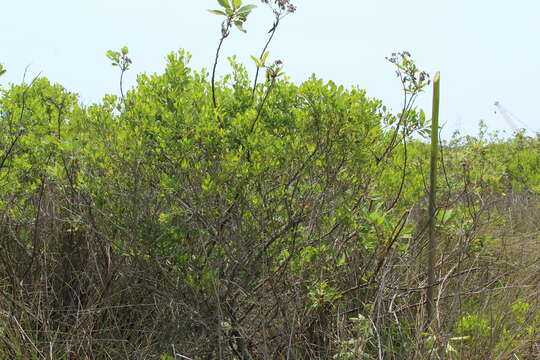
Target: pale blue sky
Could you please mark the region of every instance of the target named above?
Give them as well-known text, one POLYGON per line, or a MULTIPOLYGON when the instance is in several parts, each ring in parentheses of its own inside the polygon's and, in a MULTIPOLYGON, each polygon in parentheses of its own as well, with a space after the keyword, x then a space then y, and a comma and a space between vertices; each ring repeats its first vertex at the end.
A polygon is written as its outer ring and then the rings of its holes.
MULTIPOLYGON (((419 65, 432 74, 441 70, 441 116, 447 135, 456 129, 475 134, 479 120, 484 118, 490 130, 512 130, 499 114, 495 114, 493 102, 498 101, 515 116, 514 120, 520 127, 524 124, 532 131, 539 131, 540 69, 540 1, 534 0, 333 0, 296 0, 298 11, 284 19, 270 48, 270 57, 284 60, 286 74, 295 82, 301 82, 313 74, 346 86, 357 85, 367 90, 369 96, 381 99, 394 110, 398 110, 401 99, 400 87, 391 64, 384 59, 394 51, 409 50, 419 65)), ((191 65, 197 69, 211 67, 220 29, 220 18, 207 12, 208 8, 219 8, 215 0, 5 0, 2 5, 0 61, 9 71, 0 79, 1 84, 20 81, 28 64, 30 75, 41 74, 73 91, 78 92, 85 103, 99 101, 105 93, 118 93, 118 72, 105 57, 106 50, 128 45, 134 65, 125 78, 128 87, 134 83, 136 73, 162 73, 167 53, 183 48, 193 54, 191 65)), ((225 57, 236 54, 241 62, 253 67, 249 56, 260 52, 273 19, 271 11, 258 0, 243 1, 259 5, 245 25, 248 35, 234 31, 224 44, 219 70, 222 75, 229 70, 225 57)), ((430 92, 420 96, 419 105, 430 115, 430 92)))

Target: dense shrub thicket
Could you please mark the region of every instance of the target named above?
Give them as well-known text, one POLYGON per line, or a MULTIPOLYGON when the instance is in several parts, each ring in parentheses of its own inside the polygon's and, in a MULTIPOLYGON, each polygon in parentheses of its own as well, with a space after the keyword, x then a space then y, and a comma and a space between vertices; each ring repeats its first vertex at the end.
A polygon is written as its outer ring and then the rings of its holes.
POLYGON ((161 358, 222 359, 415 359, 439 356, 453 359, 537 358, 540 323, 538 246, 540 226, 540 140, 518 133, 508 140, 486 135, 483 127, 477 137, 455 137, 441 149, 435 325, 424 327, 426 191, 429 149, 418 134, 427 133, 429 123, 419 111, 393 115, 359 88, 348 89, 313 77, 298 86, 285 79, 259 84, 253 98, 246 69, 230 58, 233 72, 214 85, 219 106, 213 106, 208 74, 188 68, 189 55, 182 51, 170 55, 163 75, 139 75, 136 86, 122 97, 106 96, 101 104, 83 107, 75 95, 43 78, 0 90, 0 357, 26 359, 148 359, 161 358))

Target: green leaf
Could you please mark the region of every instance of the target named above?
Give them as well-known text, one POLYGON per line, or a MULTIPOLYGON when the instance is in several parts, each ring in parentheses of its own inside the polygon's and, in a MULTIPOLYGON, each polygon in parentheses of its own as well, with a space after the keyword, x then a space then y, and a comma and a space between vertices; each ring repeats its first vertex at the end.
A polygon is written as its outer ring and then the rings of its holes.
POLYGON ((241 21, 234 21, 234 25, 241 31, 245 33, 247 33, 247 32, 243 27, 243 22, 241 21))
POLYGON ((447 210, 442 212, 438 214, 437 218, 439 219, 442 224, 447 224, 452 218, 454 214, 453 213, 453 209, 449 209, 447 210))
POLYGON ((257 67, 264 67, 264 63, 259 59, 251 55, 252 60, 256 63, 257 67))
POLYGON ((242 5, 242 0, 233 0, 233 8, 236 9, 240 8, 242 5))
POLYGON ((238 15, 241 16, 248 16, 251 11, 257 7, 256 5, 246 5, 244 6, 239 8, 237 12, 238 15))
POLYGON ((266 51, 261 58, 262 63, 264 64, 269 55, 269 51, 266 51))
POLYGON ((218 3, 223 7, 227 9, 230 9, 230 4, 228 0, 218 0, 218 3))
POLYGON ((128 53, 128 48, 129 47, 125 46, 121 48, 122 55, 127 55, 128 53))
POLYGON ((3 67, 4 66, 0 64, 0 76, 6 73, 7 70, 3 67))
POLYGON ((218 15, 226 16, 228 15, 224 12, 219 10, 207 10, 211 13, 218 15))
POLYGON ((117 53, 111 50, 108 50, 106 53, 107 58, 109 58, 111 60, 115 60, 117 56, 117 53))
POLYGON ((424 126, 426 118, 425 115, 424 111, 421 108, 419 112, 420 126, 422 127, 424 126))

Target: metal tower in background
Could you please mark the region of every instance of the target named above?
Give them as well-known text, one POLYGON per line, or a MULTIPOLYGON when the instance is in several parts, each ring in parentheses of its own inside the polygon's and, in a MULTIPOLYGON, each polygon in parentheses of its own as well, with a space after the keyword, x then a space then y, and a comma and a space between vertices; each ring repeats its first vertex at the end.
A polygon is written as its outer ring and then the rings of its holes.
POLYGON ((503 106, 502 105, 499 101, 495 101, 494 105, 497 109, 495 113, 499 112, 503 118, 512 129, 514 131, 518 131, 520 128, 525 129, 532 132, 527 126, 527 125, 520 120, 503 106), (521 127, 517 126, 516 121, 517 121, 522 125, 521 127))

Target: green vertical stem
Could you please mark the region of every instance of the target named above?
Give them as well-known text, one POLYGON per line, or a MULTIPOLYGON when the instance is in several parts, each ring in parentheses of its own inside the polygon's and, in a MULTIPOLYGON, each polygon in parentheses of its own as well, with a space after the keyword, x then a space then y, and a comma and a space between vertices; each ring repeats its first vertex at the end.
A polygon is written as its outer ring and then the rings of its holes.
POLYGON ((428 255, 427 274, 428 278, 427 283, 427 325, 431 324, 433 319, 434 305, 434 270, 436 243, 435 234, 436 191, 437 160, 439 143, 438 134, 439 113, 440 81, 440 73, 436 72, 434 79, 433 94, 432 117, 431 142, 430 177, 429 210, 429 224, 428 255))

